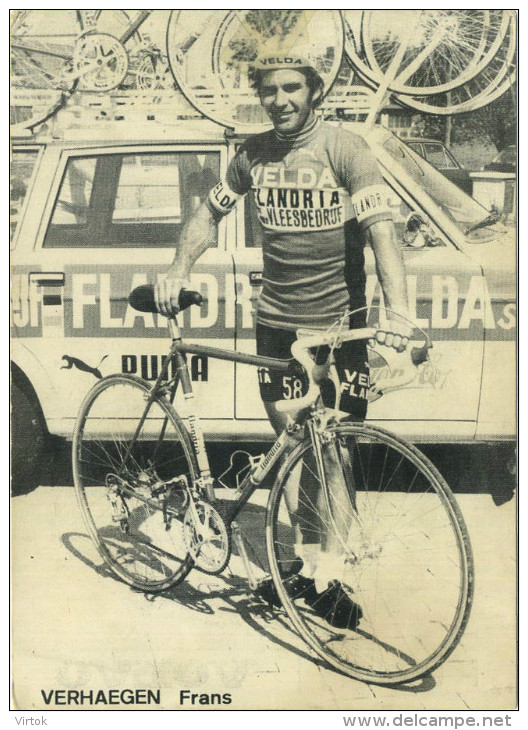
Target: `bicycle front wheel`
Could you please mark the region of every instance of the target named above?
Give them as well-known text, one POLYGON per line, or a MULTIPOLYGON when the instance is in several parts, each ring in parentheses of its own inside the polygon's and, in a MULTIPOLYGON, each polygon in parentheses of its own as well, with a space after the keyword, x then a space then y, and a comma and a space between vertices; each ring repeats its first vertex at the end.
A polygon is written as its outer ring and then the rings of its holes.
POLYGON ((448 657, 457 644, 468 621, 473 591, 473 561, 467 529, 452 493, 435 467, 412 445, 380 428, 348 423, 327 428, 322 446, 327 486, 324 491, 311 442, 307 439, 290 454, 270 495, 267 516, 267 545, 271 570, 282 604, 299 634, 329 665, 358 680, 387 685, 411 681, 431 672, 448 657), (291 581, 291 574, 301 566, 300 557, 304 562, 302 575, 315 577, 315 583, 291 581))
POLYGON ((182 581, 194 565, 188 552, 184 535, 183 520, 189 499, 186 485, 191 485, 197 474, 195 457, 185 428, 169 402, 162 398, 156 398, 147 409, 151 387, 144 381, 131 375, 113 375, 99 381, 87 395, 81 407, 73 438, 73 469, 76 492, 86 525, 102 557, 114 573, 127 583, 145 591, 154 592, 164 590, 182 581))

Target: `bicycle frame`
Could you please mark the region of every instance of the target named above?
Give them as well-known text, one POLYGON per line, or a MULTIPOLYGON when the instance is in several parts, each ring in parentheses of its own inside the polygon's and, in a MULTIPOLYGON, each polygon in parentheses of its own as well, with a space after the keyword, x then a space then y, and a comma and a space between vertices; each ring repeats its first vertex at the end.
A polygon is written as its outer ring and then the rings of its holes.
MULTIPOLYGON (((216 497, 200 419, 193 406, 194 394, 185 356, 188 353, 263 367, 272 367, 286 372, 292 369, 292 361, 234 352, 214 347, 183 343, 177 319, 169 319, 168 323, 172 341, 170 352, 163 362, 161 370, 148 397, 143 415, 139 422, 123 460, 125 464, 153 402, 161 394, 166 395, 168 390, 170 402, 173 402, 180 382, 185 402, 186 417, 199 471, 198 486, 203 489, 209 501, 213 504, 217 501, 216 497), (168 370, 172 361, 175 365, 173 382, 167 383, 168 370)), ((227 523, 231 524, 241 509, 284 453, 289 451, 299 442, 296 436, 301 427, 299 422, 292 420, 276 440, 267 453, 246 476, 235 492, 236 497, 231 504, 231 508, 225 518, 227 523)), ((160 433, 159 441, 163 438, 167 420, 166 418, 160 433)))
MULTIPOLYGON (((168 323, 172 344, 169 354, 164 360, 158 377, 150 393, 146 406, 124 458, 126 462, 156 396, 169 394, 170 402, 174 401, 177 388, 180 381, 185 402, 185 413, 199 473, 196 485, 206 496, 207 500, 213 504, 217 501, 200 420, 193 407, 194 395, 185 356, 188 353, 288 372, 302 365, 309 374, 308 394, 296 400, 293 408, 288 401, 279 403, 276 408, 282 411, 297 410, 296 419, 288 419, 287 425, 266 454, 247 474, 235 492, 236 496, 225 519, 231 525, 238 513, 283 454, 292 450, 299 442, 299 434, 306 423, 313 446, 322 487, 326 496, 327 486, 319 435, 320 425, 314 418, 316 401, 320 392, 316 382, 310 373, 313 363, 308 353, 308 349, 329 343, 327 335, 316 332, 305 332, 303 340, 297 340, 292 347, 292 360, 285 360, 248 354, 197 344, 187 344, 183 342, 177 318, 169 318, 168 323), (173 379, 167 383, 167 374, 172 361, 175 365, 173 379)), ((340 334, 336 335, 336 342, 352 339, 371 338, 376 335, 376 328, 369 327, 340 334)), ((331 350, 326 366, 321 366, 334 382, 336 389, 336 409, 339 390, 339 382, 331 350)), ((167 422, 166 418, 159 435, 159 442, 163 439, 167 422)), ((425 354, 430 346, 427 340, 422 350, 425 354)), ((404 377, 402 382, 408 382, 410 378, 404 377)), ((327 422, 323 417, 322 422, 324 428, 327 422)), ((414 362, 412 354, 409 360, 414 362)))

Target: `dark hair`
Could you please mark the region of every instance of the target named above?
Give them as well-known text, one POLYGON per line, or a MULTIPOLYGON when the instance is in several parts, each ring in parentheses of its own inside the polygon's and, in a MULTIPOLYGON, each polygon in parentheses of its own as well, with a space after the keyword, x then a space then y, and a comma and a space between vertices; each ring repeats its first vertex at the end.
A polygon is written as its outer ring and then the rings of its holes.
MULTIPOLYGON (((314 108, 320 105, 323 99, 324 93, 324 81, 317 71, 313 67, 307 66, 292 68, 292 69, 300 72, 305 77, 307 85, 315 102, 311 104, 314 108)), ((248 73, 251 88, 260 96, 260 93, 263 75, 274 69, 265 69, 250 67, 248 73)))

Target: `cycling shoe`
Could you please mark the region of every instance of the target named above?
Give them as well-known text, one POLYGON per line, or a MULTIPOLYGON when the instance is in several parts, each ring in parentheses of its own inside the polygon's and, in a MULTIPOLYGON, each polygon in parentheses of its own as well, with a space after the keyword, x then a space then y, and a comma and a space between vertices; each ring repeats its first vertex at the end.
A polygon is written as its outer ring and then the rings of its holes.
MULTIPOLYGON (((314 580, 306 577, 297 572, 290 575, 283 580, 284 585, 291 599, 304 598, 307 602, 311 599, 315 600, 317 596, 315 588, 314 580)), ((259 596, 270 605, 278 607, 283 606, 272 578, 268 578, 261 581, 256 591, 259 596)))
POLYGON ((328 588, 320 593, 315 592, 315 597, 307 593, 304 597, 307 603, 314 611, 319 616, 332 626, 338 628, 344 628, 356 630, 363 615, 362 609, 356 602, 352 600, 339 581, 335 580, 328 584, 328 588))

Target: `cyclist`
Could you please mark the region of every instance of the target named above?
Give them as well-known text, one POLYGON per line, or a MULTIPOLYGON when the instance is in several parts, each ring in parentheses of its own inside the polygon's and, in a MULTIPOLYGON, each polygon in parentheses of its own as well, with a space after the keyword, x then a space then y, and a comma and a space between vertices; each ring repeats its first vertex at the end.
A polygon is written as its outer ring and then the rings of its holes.
MULTIPOLYGON (((405 272, 387 201, 387 190, 371 152, 361 137, 321 121, 314 112, 323 97, 323 81, 310 62, 296 54, 257 59, 250 71, 250 79, 274 128, 251 137, 242 145, 230 165, 225 178, 216 185, 183 230, 175 258, 164 279, 156 286, 156 300, 160 312, 169 315, 177 312, 180 289, 190 287, 188 277, 193 263, 216 239, 218 221, 232 210, 239 198, 252 190, 263 235, 263 288, 258 304, 256 334, 258 354, 287 359, 298 328, 327 329, 347 307, 353 310, 366 306, 364 245, 370 245, 374 253, 377 272, 387 308, 407 315, 407 302, 405 272)), ((305 465, 297 495, 290 495, 289 506, 296 529, 300 570, 291 575, 289 593, 303 596, 318 614, 336 626, 361 613, 339 581, 339 570, 334 559, 341 549, 324 537, 322 525, 315 536, 303 522, 301 492, 311 499, 320 500, 308 478, 309 465, 305 465)), ((341 385, 340 409, 352 420, 365 419, 369 381, 366 342, 349 342, 334 352, 341 385)), ((260 369, 259 375, 260 391, 269 419, 278 434, 285 428, 286 415, 277 411, 275 403, 285 397, 282 373, 260 369)), ((407 334, 391 325, 383 343, 401 350, 407 345, 407 334)), ((333 387, 328 382, 322 387, 325 404, 333 405, 333 387)), ((359 315, 350 326, 364 326, 359 315)), ((327 467, 331 479, 332 464, 327 467)))

